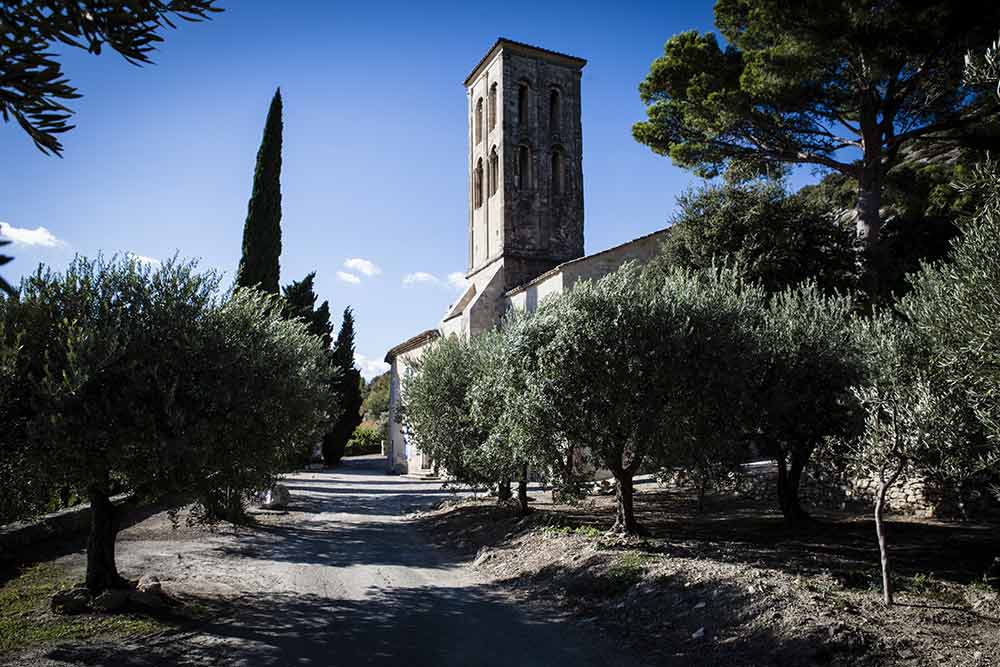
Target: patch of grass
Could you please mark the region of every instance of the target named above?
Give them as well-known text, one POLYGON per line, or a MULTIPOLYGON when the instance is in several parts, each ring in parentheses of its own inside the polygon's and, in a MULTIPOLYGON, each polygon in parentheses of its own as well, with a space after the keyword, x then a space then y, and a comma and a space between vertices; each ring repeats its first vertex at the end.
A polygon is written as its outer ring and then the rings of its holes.
POLYGON ((607 568, 605 575, 612 590, 618 592, 623 592, 643 579, 650 556, 634 552, 627 552, 618 556, 607 568))
POLYGON ((4 583, 0 590, 0 654, 7 653, 57 641, 86 639, 100 635, 123 637, 151 634, 168 627, 164 621, 134 614, 85 614, 73 616, 56 615, 49 611, 49 601, 54 593, 72 586, 72 580, 57 566, 46 563, 28 567, 4 583))
POLYGON ((919 573, 910 577, 900 577, 896 585, 899 590, 909 592, 930 599, 949 604, 963 604, 965 599, 962 591, 935 578, 933 574, 919 573))
POLYGON ((542 529, 544 534, 550 536, 569 536, 573 535, 590 539, 597 539, 605 535, 605 531, 593 526, 580 526, 576 527, 566 526, 547 526, 542 529))

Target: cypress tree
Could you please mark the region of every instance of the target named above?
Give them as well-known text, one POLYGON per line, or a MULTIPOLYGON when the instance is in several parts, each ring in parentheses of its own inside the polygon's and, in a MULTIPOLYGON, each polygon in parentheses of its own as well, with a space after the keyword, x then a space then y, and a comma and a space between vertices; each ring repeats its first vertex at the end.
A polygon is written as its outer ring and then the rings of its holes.
POLYGON ((249 202, 243 237, 242 254, 236 280, 238 287, 258 287, 268 293, 279 294, 279 258, 281 251, 281 200, 280 183, 282 136, 282 101, 279 87, 272 100, 266 119, 262 140, 257 156, 252 192, 249 202))
POLYGON ((362 419, 360 412, 363 401, 361 387, 362 380, 360 372, 355 367, 354 362, 355 350, 353 313, 349 307, 344 310, 343 321, 333 351, 334 366, 341 371, 336 390, 338 403, 342 410, 331 431, 324 438, 322 447, 324 462, 328 465, 336 465, 343 456, 347 443, 362 419))
POLYGON ((300 318, 306 322, 312 334, 318 336, 323 340, 324 348, 329 349, 332 342, 332 334, 333 328, 330 318, 329 304, 325 300, 317 309, 315 304, 318 298, 314 290, 314 284, 315 272, 311 272, 300 281, 294 281, 283 288, 285 302, 284 307, 285 315, 287 319, 300 318))

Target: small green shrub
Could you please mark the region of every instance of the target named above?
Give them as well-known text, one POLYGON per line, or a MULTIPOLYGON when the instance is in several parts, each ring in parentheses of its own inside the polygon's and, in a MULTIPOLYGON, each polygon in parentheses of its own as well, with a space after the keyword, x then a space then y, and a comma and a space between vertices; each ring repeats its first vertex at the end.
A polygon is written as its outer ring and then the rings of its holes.
POLYGON ((356 456, 370 454, 376 454, 381 452, 383 436, 380 430, 364 425, 357 427, 348 443, 346 450, 346 456, 356 456))

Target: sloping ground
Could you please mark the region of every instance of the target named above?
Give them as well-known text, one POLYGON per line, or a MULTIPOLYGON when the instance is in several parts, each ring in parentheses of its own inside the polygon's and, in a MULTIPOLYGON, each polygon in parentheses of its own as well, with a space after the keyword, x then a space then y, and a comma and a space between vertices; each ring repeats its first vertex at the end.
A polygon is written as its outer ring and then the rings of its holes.
MULTIPOLYGON (((156 514, 120 533, 118 566, 126 577, 157 574, 165 593, 197 612, 192 622, 179 622, 150 636, 153 626, 94 627, 89 630, 26 636, 0 650, 0 665, 20 666, 215 665, 276 665, 487 667, 572 665, 576 667, 631 667, 640 663, 616 645, 581 629, 561 615, 548 613, 548 606, 516 604, 504 590, 486 584, 453 549, 434 549, 404 515, 453 496, 440 483, 387 476, 380 457, 360 457, 332 470, 301 472, 284 480, 293 497, 286 511, 258 512, 256 526, 238 530, 227 528, 213 532, 181 525, 174 531, 167 513, 156 514)), ((85 563, 81 543, 68 544, 49 562, 68 578, 80 578, 85 563)), ((56 620, 45 609, 46 596, 40 594, 24 612, 30 622, 51 627, 56 620)), ((78 622, 91 625, 111 618, 97 613, 77 617, 78 622)), ((0 581, 0 602, 13 584, 0 581)))
POLYGON ((828 514, 810 526, 790 528, 767 505, 726 500, 697 516, 692 499, 684 494, 651 490, 637 498, 641 517, 656 537, 644 540, 625 540, 604 534, 613 521, 611 498, 600 498, 583 507, 557 506, 540 497, 528 519, 484 500, 465 500, 419 516, 419 523, 433 541, 462 549, 485 576, 522 597, 552 602, 659 665, 1000 665, 1000 599, 981 580, 992 553, 1000 553, 996 532, 989 526, 959 526, 930 521, 902 520, 889 526, 899 575, 898 605, 888 610, 881 606, 873 525, 866 519, 828 514))

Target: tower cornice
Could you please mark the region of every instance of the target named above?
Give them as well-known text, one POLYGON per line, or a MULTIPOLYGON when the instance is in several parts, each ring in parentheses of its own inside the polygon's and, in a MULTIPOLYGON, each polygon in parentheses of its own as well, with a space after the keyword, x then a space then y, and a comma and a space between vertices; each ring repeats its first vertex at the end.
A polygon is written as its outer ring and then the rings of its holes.
POLYGON ((566 67, 581 69, 587 64, 586 60, 581 58, 531 45, 501 37, 493 45, 464 81, 466 88, 470 85, 501 49, 519 55, 538 58, 559 64, 566 67))

